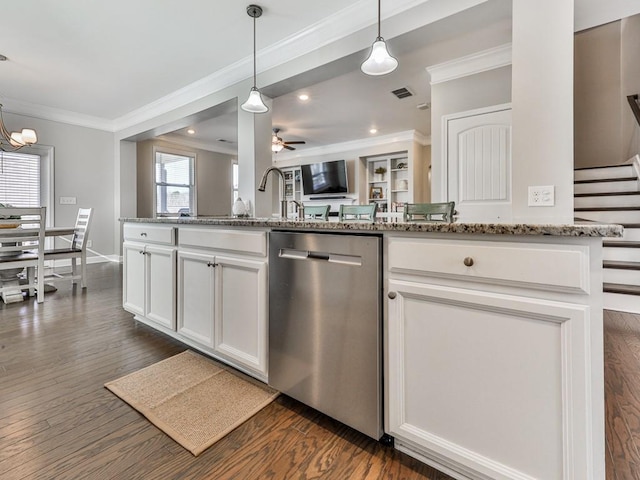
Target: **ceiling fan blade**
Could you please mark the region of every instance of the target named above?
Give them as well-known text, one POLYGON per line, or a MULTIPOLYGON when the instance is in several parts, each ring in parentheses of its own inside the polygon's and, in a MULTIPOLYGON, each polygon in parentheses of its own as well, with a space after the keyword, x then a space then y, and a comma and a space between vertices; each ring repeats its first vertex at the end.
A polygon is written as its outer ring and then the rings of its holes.
POLYGON ((307 142, 303 141, 292 141, 290 142, 284 142, 285 145, 290 144, 304 144, 307 142))
POLYGON ((283 147, 288 150, 297 150, 293 147, 291 147, 285 144, 284 143, 283 147))

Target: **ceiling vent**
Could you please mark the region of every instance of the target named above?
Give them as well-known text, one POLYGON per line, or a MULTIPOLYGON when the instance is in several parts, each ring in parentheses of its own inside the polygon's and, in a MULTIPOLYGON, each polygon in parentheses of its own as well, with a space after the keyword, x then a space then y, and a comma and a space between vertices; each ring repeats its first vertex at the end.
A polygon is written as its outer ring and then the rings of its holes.
POLYGON ((391 93, 395 95, 398 99, 402 99, 408 97, 413 96, 413 93, 409 91, 406 87, 403 87, 392 91, 391 93))

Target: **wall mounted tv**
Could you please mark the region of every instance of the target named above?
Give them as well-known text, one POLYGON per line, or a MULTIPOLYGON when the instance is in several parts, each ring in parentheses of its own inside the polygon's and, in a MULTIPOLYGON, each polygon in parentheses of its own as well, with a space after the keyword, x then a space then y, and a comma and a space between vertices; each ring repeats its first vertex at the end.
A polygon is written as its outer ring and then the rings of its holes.
POLYGON ((326 162, 301 165, 302 182, 304 195, 328 195, 343 194, 348 192, 348 188, 346 164, 345 160, 339 160, 326 162))

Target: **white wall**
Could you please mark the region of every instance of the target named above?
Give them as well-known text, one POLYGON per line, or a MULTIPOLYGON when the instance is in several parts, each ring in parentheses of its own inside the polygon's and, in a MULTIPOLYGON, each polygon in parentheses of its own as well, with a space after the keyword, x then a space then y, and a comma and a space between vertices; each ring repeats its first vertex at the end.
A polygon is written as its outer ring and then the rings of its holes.
POLYGON ((103 131, 19 115, 4 113, 4 119, 9 129, 16 129, 25 127, 34 128, 38 136, 38 144, 45 146, 53 146, 55 167, 54 176, 54 193, 55 197, 54 216, 56 226, 69 226, 75 224, 78 208, 93 208, 93 218, 89 237, 93 244, 91 250, 103 255, 113 255, 120 248, 114 244, 113 228, 115 179, 114 174, 114 134, 103 131), (77 205, 59 205, 60 196, 77 198, 77 205))

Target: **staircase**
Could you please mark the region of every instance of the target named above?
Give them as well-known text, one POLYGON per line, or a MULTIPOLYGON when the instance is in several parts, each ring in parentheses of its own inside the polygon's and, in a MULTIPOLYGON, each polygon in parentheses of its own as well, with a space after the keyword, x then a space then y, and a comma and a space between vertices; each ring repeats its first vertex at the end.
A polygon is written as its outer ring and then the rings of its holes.
POLYGON ((614 166, 581 168, 575 170, 574 191, 575 199, 574 203, 576 220, 590 220, 606 223, 624 225, 624 236, 620 238, 606 238, 603 242, 603 276, 604 308, 628 312, 640 313, 640 182, 633 163, 614 166))

